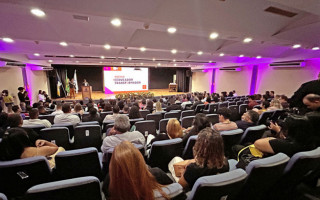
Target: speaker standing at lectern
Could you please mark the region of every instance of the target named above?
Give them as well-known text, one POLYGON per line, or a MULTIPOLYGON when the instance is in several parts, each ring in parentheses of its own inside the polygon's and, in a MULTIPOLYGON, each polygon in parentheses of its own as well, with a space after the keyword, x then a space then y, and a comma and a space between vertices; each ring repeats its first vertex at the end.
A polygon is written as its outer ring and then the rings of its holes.
POLYGON ((89 84, 86 80, 85 78, 82 84, 82 86, 89 86, 89 84))

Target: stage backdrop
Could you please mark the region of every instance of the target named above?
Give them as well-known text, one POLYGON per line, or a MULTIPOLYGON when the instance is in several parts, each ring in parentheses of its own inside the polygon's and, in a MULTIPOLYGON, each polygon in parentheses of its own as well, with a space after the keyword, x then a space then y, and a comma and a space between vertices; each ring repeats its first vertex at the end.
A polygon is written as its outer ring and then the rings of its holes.
POLYGON ((122 67, 104 67, 104 89, 106 94, 120 93, 123 92, 144 91, 148 91, 148 68, 122 67))

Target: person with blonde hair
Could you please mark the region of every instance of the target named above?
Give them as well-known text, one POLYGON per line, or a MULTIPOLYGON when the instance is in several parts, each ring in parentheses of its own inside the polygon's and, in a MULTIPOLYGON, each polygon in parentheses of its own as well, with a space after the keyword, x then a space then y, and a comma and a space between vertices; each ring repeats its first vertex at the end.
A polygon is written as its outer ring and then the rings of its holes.
POLYGON ((156 109, 152 112, 154 113, 161 112, 164 110, 162 110, 162 106, 160 102, 158 102, 160 101, 156 102, 156 107, 155 105, 156 109))
POLYGON ((104 182, 103 187, 102 187, 106 197, 109 199, 126 200, 128 199, 133 200, 150 200, 154 199, 154 191, 158 191, 164 199, 169 199, 165 192, 162 189, 163 185, 159 184, 154 176, 150 173, 142 155, 139 151, 134 145, 127 141, 123 141, 118 145, 115 148, 112 155, 109 168, 109 175, 104 182))
POLYGON ((268 111, 275 110, 283 109, 280 101, 275 99, 273 99, 270 104, 270 107, 267 109, 268 111))

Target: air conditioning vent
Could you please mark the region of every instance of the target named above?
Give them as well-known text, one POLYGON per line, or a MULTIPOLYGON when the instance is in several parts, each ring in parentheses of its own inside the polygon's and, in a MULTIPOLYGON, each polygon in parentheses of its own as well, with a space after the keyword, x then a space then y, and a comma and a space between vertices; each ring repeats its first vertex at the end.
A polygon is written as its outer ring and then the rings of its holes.
POLYGON ((295 13, 285 10, 275 7, 271 6, 264 10, 267 12, 268 12, 279 15, 287 17, 293 17, 297 15, 297 13, 295 13))
POLYGON ((269 64, 270 67, 277 68, 301 68, 305 66, 305 62, 300 62, 294 61, 296 62, 277 62, 269 64))
POLYGON ((221 68, 218 70, 224 71, 228 71, 237 72, 241 71, 241 68, 239 67, 228 67, 226 68, 221 68))
POLYGON ((74 15, 73 14, 73 18, 77 20, 88 21, 89 21, 89 17, 88 16, 74 15))
POLYGON ((53 70, 53 68, 51 67, 42 67, 43 70, 48 71, 53 70))

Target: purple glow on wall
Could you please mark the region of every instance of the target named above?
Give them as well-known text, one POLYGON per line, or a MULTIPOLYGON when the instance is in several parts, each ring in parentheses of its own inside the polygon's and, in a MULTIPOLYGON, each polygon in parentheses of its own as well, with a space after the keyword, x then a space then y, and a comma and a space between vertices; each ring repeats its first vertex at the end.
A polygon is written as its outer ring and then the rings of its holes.
POLYGON ((250 93, 248 94, 252 95, 255 94, 256 88, 257 79, 258 75, 258 65, 254 65, 252 71, 251 82, 250 89, 250 93))
POLYGON ((26 64, 25 70, 27 82, 26 91, 28 92, 28 96, 30 100, 30 105, 34 104, 33 103, 32 92, 32 83, 31 79, 32 67, 34 65, 26 64))
POLYGON ((34 71, 42 70, 44 69, 40 66, 32 64, 28 64, 27 62, 26 67, 27 67, 31 70, 36 70, 34 71))
POLYGON ((211 89, 210 94, 211 92, 211 94, 216 92, 215 87, 215 79, 216 69, 212 69, 212 74, 211 89))

